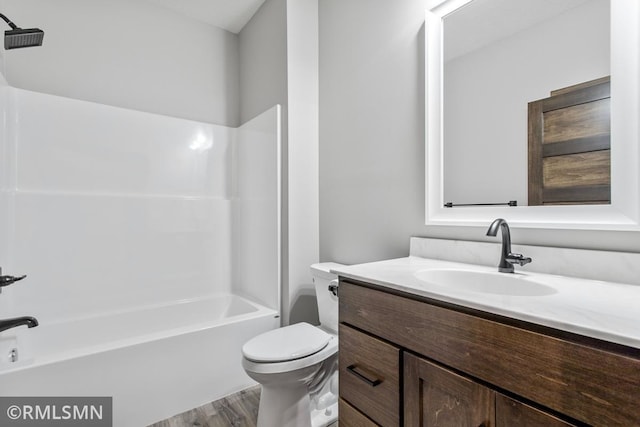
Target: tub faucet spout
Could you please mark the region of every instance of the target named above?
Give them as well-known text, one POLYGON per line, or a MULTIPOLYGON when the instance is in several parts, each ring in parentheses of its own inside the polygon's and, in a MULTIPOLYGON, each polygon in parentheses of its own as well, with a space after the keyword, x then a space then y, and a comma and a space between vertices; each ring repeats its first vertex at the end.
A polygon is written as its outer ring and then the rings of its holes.
POLYGON ((518 264, 522 266, 531 262, 532 258, 525 257, 521 254, 512 253, 511 249, 510 230, 506 220, 499 218, 494 220, 487 231, 486 236, 496 236, 499 229, 501 230, 502 244, 500 261, 498 267, 499 272, 508 273, 514 273, 514 268, 513 264, 518 264))
POLYGON ((13 328, 24 325, 28 326, 28 328, 32 328, 38 326, 38 322, 36 318, 28 316, 23 316, 25 317, 20 317, 2 320, 0 320, 0 332, 13 328))

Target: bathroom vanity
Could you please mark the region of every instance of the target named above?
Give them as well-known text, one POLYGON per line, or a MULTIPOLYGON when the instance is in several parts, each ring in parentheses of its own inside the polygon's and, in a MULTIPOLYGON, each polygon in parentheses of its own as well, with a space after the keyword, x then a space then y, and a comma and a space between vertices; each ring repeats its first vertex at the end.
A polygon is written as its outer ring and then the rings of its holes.
MULTIPOLYGON (((486 295, 440 289, 419 279, 420 273, 430 269, 459 270, 467 265, 408 257, 403 259, 346 268, 340 272, 340 426, 471 426, 496 427, 519 426, 640 426, 640 346, 633 322, 626 322, 632 312, 604 313, 618 323, 607 330, 606 322, 589 312, 596 311, 589 299, 556 310, 574 289, 565 290, 564 278, 541 274, 542 280, 551 280, 550 293, 500 293, 490 287, 486 295), (584 303, 584 313, 576 308, 584 303)), ((614 285, 604 293, 638 296, 638 286, 618 287, 614 285)), ((589 286, 608 286, 599 282, 568 279, 566 287, 577 285, 590 292, 589 286)), ((480 274, 492 275, 478 266, 480 274)), ((615 295, 605 304, 615 304, 615 295)))

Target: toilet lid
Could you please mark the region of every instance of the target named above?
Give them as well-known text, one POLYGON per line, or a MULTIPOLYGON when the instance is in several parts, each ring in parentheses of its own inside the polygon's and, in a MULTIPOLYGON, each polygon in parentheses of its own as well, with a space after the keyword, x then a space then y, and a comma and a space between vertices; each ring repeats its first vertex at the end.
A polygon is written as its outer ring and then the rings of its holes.
POLYGON ((330 335, 318 328, 304 322, 266 332, 250 340, 243 346, 242 350, 244 357, 252 361, 259 362, 282 362, 297 359, 311 355, 323 349, 331 339, 330 335))

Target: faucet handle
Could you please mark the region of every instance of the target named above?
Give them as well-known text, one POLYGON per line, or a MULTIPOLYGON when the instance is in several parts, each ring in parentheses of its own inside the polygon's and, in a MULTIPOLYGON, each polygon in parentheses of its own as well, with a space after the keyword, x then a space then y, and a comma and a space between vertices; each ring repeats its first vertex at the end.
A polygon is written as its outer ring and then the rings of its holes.
POLYGON ((19 277, 14 276, 10 276, 6 275, 8 276, 0 276, 0 288, 3 287, 8 286, 18 281, 22 280, 27 277, 25 276, 27 275, 17 276, 19 277))
POLYGON ((507 262, 511 263, 512 264, 517 264, 521 266, 525 266, 524 265, 532 262, 532 259, 529 257, 525 257, 521 254, 513 253, 509 253, 509 255, 505 258, 507 262))
POLYGON ((334 279, 336 280, 332 280, 328 286, 328 291, 333 295, 337 297, 338 297, 339 289, 339 283, 338 279, 334 279))

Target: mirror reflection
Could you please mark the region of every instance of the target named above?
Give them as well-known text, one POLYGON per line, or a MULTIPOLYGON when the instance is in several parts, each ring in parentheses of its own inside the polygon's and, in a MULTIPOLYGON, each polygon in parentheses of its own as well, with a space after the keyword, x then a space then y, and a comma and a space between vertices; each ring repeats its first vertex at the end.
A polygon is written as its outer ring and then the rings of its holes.
POLYGON ((609 113, 610 37, 610 0, 474 0, 444 18, 443 85, 443 177, 444 201, 455 205, 517 202, 517 206, 571 204, 610 204, 610 117, 609 113))

